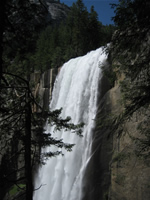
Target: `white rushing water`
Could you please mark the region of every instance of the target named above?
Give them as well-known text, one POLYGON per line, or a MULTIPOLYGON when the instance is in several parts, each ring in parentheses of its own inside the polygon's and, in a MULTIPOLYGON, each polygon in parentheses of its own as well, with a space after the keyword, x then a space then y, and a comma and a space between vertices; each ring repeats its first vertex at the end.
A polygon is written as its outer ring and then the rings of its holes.
MULTIPOLYGON (((92 142, 92 130, 94 126, 94 119, 96 114, 97 104, 98 88, 98 84, 101 77, 101 70, 100 66, 106 61, 107 55, 103 50, 104 49, 100 48, 96 50, 91 52, 84 56, 73 59, 64 64, 55 82, 52 100, 50 105, 50 109, 53 110, 63 108, 61 116, 65 118, 70 115, 71 119, 71 122, 75 124, 79 123, 84 122, 85 124, 83 128, 83 136, 82 138, 73 133, 63 131, 53 133, 53 137, 62 138, 64 142, 74 144, 76 145, 73 148, 72 152, 68 152, 64 151, 64 156, 58 156, 51 158, 47 161, 46 165, 42 166, 39 171, 36 179, 35 188, 37 188, 43 185, 40 189, 35 192, 34 196, 34 200, 82 200, 82 180, 86 166, 90 158, 90 154, 92 142)), ((52 128, 47 124, 47 131, 50 131, 52 134, 52 128)), ((48 151, 49 149, 44 149, 44 151, 48 151)))

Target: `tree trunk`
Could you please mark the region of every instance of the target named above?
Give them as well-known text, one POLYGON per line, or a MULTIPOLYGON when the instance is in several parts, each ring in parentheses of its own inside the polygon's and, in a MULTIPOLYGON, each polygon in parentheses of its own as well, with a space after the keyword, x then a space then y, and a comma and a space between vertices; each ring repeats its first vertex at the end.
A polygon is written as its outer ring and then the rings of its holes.
POLYGON ((31 158, 31 106, 29 100, 29 91, 27 91, 27 103, 26 108, 25 121, 26 119, 25 128, 25 169, 26 185, 26 200, 32 200, 33 190, 32 179, 32 175, 31 158))
POLYGON ((0 33, 0 84, 1 86, 2 73, 2 69, 3 61, 2 57, 3 51, 3 43, 2 45, 3 41, 3 36, 5 25, 5 10, 6 0, 2 0, 0 4, 0 26, 1 24, 0 33))

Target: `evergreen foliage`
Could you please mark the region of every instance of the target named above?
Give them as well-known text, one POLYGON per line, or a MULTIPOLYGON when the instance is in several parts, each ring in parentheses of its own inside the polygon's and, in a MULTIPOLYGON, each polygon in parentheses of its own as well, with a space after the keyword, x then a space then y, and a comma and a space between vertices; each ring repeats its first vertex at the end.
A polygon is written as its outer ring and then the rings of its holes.
POLYGON ((2 40, 1 46, 2 45, 3 67, 3 71, 12 73, 15 71, 18 75, 23 73, 28 76, 32 68, 33 69, 32 65, 30 66, 29 60, 30 56, 32 59, 32 54, 33 54, 38 36, 38 32, 39 32, 46 26, 46 22, 45 18, 46 18, 47 11, 43 4, 42 5, 36 4, 31 1, 26 1, 28 0, 23 1, 19 0, 11 1, 13 0, 6 0, 5 2, 4 9, 3 7, 4 11, 2 18, 3 30, 2 38, 1 36, 2 40))
MULTIPOLYGON (((67 131, 70 130, 82 137, 82 124, 75 125, 70 122, 71 118, 62 119, 60 116, 62 110, 48 111, 44 111, 40 113, 36 113, 32 112, 32 106, 35 104, 40 107, 35 99, 32 95, 29 85, 28 81, 16 75, 6 73, 2 76, 5 78, 5 81, 2 80, 1 95, 0 102, 2 103, 0 117, 0 149, 2 158, 1 167, 0 165, 1 190, 5 192, 5 187, 8 188, 14 184, 18 185, 21 183, 26 185, 26 188, 21 195, 26 195, 26 199, 32 199, 33 186, 32 180, 32 176, 33 170, 37 164, 44 164, 46 160, 50 157, 62 154, 61 150, 58 151, 58 149, 66 149, 67 151, 71 151, 74 144, 70 144, 64 143, 62 139, 53 138, 50 133, 45 134, 43 129, 45 121, 45 119, 49 118, 49 124, 55 126, 55 130, 61 131, 63 130, 67 131), (48 146, 53 146, 59 147, 54 152, 52 151, 44 153, 40 156, 40 148, 48 146)), ((4 194, 1 191, 1 197, 2 199, 4 194)))
POLYGON ((83 0, 79 0, 73 4, 69 13, 65 21, 64 21, 58 26, 50 26, 45 29, 40 35, 37 41, 36 51, 34 57, 35 62, 34 63, 35 69, 41 70, 42 72, 47 69, 55 67, 59 67, 65 62, 72 58, 86 54, 86 53, 110 42, 112 34, 116 28, 113 25, 103 26, 101 22, 98 21, 98 16, 92 5, 90 13, 87 10, 82 1, 83 0))
POLYGON ((51 23, 47 24, 45 19, 47 11, 45 7, 39 6, 27 1, 23 2, 19 1, 12 2, 8 0, 6 6, 6 10, 5 27, 7 27, 6 33, 3 39, 3 57, 4 65, 3 69, 8 72, 13 73, 14 70, 18 75, 26 74, 24 75, 29 77, 29 74, 35 70, 39 70, 42 72, 50 68, 59 67, 65 62, 72 58, 86 54, 86 53, 110 42, 113 33, 116 28, 112 25, 108 25, 104 26, 101 22, 98 21, 98 16, 92 5, 91 9, 89 14, 82 0, 78 0, 77 2, 73 4, 68 15, 66 19, 59 24, 56 25, 51 23))

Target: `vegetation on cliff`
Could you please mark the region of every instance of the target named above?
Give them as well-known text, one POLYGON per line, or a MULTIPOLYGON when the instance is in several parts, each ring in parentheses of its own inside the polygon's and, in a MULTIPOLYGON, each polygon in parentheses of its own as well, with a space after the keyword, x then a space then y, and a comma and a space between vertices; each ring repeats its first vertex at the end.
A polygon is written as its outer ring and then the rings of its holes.
POLYGON ((117 31, 115 33, 113 37, 112 44, 112 55, 113 63, 116 63, 114 67, 117 74, 121 73, 125 75, 125 79, 121 83, 121 89, 123 93, 124 101, 124 111, 117 122, 117 126, 126 120, 131 118, 135 111, 139 113, 145 113, 146 118, 141 123, 138 127, 141 133, 144 137, 143 139, 137 138, 132 138, 138 143, 139 153, 149 157, 150 144, 149 123, 149 118, 150 92, 149 94, 150 88, 150 46, 149 48, 150 40, 150 13, 149 11, 150 7, 150 3, 145 0, 120 0, 118 5, 114 5, 116 14, 114 18, 114 21, 117 27, 117 31))

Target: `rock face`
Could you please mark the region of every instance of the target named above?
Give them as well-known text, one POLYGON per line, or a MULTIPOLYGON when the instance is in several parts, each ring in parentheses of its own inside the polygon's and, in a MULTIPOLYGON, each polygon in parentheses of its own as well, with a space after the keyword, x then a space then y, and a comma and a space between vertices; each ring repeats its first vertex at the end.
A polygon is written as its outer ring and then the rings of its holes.
POLYGON ((54 21, 56 22, 66 18, 67 16, 67 14, 69 11, 70 10, 69 7, 63 4, 57 3, 53 3, 47 2, 48 8, 48 12, 49 10, 50 15, 49 17, 54 21))
POLYGON ((149 200, 150 198, 149 181, 150 183, 150 167, 149 160, 141 158, 136 154, 138 147, 135 142, 133 138, 140 138, 145 137, 140 134, 138 129, 139 123, 145 119, 145 111, 141 111, 142 114, 134 113, 133 117, 128 121, 120 128, 119 133, 112 129, 113 124, 110 124, 109 119, 111 119, 115 116, 121 113, 123 109, 121 102, 122 96, 118 82, 114 87, 107 91, 105 95, 100 99, 99 103, 99 107, 97 117, 97 123, 94 134, 93 139, 93 156, 91 165, 90 170, 92 175, 88 181, 87 179, 89 189, 86 191, 91 191, 86 199, 93 200, 91 199, 108 200, 149 200))
MULTIPOLYGON (((60 69, 61 68, 53 68, 48 70, 41 75, 40 76, 40 72, 36 72, 31 75, 31 82, 35 83, 35 87, 33 91, 33 94, 35 98, 37 97, 39 98, 40 106, 45 110, 49 110, 49 103, 52 96, 52 91, 54 84, 54 82, 58 73, 60 69)), ((33 108, 34 113, 35 112, 40 112, 40 109, 35 106, 33 108)))
POLYGON ((68 13, 70 10, 70 8, 66 5, 62 3, 61 4, 59 0, 41 0, 39 4, 39 0, 29 0, 34 3, 42 5, 41 4, 41 3, 43 4, 45 8, 44 9, 46 8, 48 11, 48 13, 46 15, 46 20, 49 24, 49 22, 55 25, 59 23, 66 18, 68 13))
MULTIPOLYGON (((128 200, 149 200, 150 198, 149 181, 150 183, 150 166, 148 160, 138 156, 136 153, 138 151, 138 147, 135 142, 133 138, 143 138, 139 132, 138 127, 140 122, 144 120, 145 114, 134 113, 133 117, 128 121, 126 121, 124 125, 120 130, 120 135, 113 133, 113 146, 112 153, 113 151, 112 159, 110 163, 111 181, 109 193, 109 199, 114 200, 121 200, 119 199, 128 200)), ((122 109, 118 100, 122 99, 121 98, 121 94, 119 88, 113 89, 108 92, 114 95, 114 101, 111 100, 111 113, 115 114, 115 112, 119 113, 122 109)))
POLYGON ((47 19, 49 21, 51 21, 56 24, 57 23, 58 23, 66 18, 68 13, 70 9, 69 7, 63 4, 61 4, 58 2, 56 2, 46 1, 46 5, 47 3, 49 13, 47 19))

